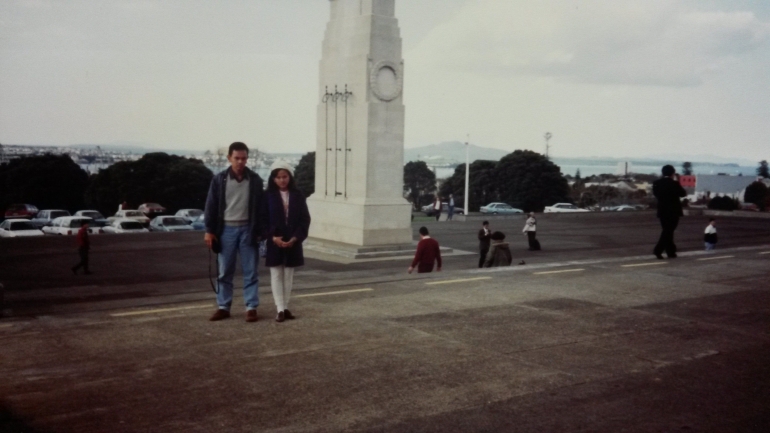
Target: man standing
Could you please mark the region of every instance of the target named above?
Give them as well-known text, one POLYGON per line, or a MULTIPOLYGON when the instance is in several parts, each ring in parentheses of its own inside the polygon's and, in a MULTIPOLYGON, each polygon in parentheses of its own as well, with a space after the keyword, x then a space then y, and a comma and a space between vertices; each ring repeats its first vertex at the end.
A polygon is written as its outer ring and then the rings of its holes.
POLYGON ((264 216, 260 212, 263 194, 263 181, 260 176, 246 167, 249 150, 243 142, 234 142, 229 147, 227 157, 231 167, 216 175, 212 179, 205 207, 205 244, 218 255, 217 301, 218 309, 210 318, 211 322, 229 318, 233 295, 233 281, 237 255, 239 255, 242 266, 244 285, 244 300, 246 308, 246 322, 257 322, 257 308, 259 304, 257 271, 259 260, 258 249, 259 235, 262 229, 264 216))
POLYGON ((435 261, 437 264, 437 272, 442 271, 442 262, 440 252, 440 248, 438 242, 430 237, 428 229, 422 226, 419 230, 421 240, 418 243, 416 253, 413 261, 411 265, 407 270, 410 275, 417 266, 418 273, 423 273, 432 272, 435 261))
POLYGON ((478 233, 480 255, 478 267, 482 268, 489 250, 490 246, 491 231, 490 230, 488 221, 483 221, 482 226, 478 233))
POLYGON ((534 212, 529 212, 525 225, 522 231, 528 238, 529 251, 537 251, 541 250, 540 244, 536 237, 537 224, 534 212))
POLYGON ((453 219, 454 209, 455 205, 454 201, 453 196, 452 194, 449 195, 448 204, 448 213, 447 220, 450 221, 453 219))
POLYGON ((674 240, 674 232, 678 226, 679 218, 683 215, 681 202, 681 198, 687 195, 685 190, 678 181, 678 177, 673 166, 669 165, 665 165, 662 169, 662 178, 653 182, 653 195, 658 199, 657 214, 661 224, 662 231, 658 242, 653 251, 655 256, 659 259, 663 259, 662 253, 664 250, 669 258, 677 258, 676 247, 674 240))
POLYGON ((77 274, 78 269, 83 268, 85 275, 90 275, 91 273, 89 269, 89 262, 90 240, 88 234, 89 224, 88 220, 82 220, 80 229, 77 231, 76 240, 78 247, 78 251, 80 258, 80 262, 71 269, 74 274, 77 274))

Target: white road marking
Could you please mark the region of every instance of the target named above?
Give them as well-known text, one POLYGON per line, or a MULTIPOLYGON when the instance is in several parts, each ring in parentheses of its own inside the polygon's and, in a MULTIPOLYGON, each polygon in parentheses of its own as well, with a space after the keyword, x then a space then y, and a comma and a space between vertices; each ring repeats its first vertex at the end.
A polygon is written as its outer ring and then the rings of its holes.
POLYGON ((362 289, 357 289, 341 291, 326 292, 309 294, 305 294, 292 296, 292 298, 313 297, 331 295, 345 294, 352 293, 362 292, 375 291, 371 288, 364 288, 362 289))
POLYGON ((115 317, 120 317, 141 315, 162 313, 166 312, 181 311, 186 310, 208 308, 212 308, 212 305, 208 304, 206 305, 202 305, 182 307, 168 308, 148 310, 133 311, 120 313, 115 313, 109 315, 115 317))
POLYGON ((492 277, 478 277, 474 278, 459 279, 451 280, 446 280, 430 282, 424 283, 427 285, 432 285, 449 284, 465 282, 472 281, 483 280, 492 279, 492 277))
POLYGON ((537 275, 556 274, 561 273, 580 272, 586 270, 582 268, 578 268, 580 269, 573 269, 563 270, 553 271, 537 272, 533 273, 533 275, 537 275))
POLYGON ((736 257, 732 255, 728 255, 726 256, 711 257, 705 258, 700 258, 695 260, 702 261, 713 260, 731 258, 736 257))
POLYGON ((763 255, 770 254, 770 251, 766 251, 764 252, 760 252, 757 254, 763 255))
POLYGON ((659 261, 657 262, 639 263, 633 264, 621 265, 621 267, 635 267, 650 266, 665 265, 668 263, 663 261, 659 261))

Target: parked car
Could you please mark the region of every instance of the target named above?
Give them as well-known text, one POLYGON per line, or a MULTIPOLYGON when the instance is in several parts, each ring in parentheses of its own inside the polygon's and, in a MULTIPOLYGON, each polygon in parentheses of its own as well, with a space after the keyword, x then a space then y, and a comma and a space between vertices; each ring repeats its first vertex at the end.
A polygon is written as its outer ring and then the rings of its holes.
POLYGON ((131 219, 139 222, 146 227, 149 225, 150 220, 145 214, 138 210, 120 210, 113 216, 107 219, 109 223, 119 219, 131 219))
POLYGON ((103 227, 104 232, 107 233, 119 234, 124 233, 133 233, 150 232, 142 223, 132 219, 123 218, 125 219, 118 219, 114 220, 107 226, 103 227))
POLYGON ((43 236, 44 234, 41 230, 36 228, 29 220, 20 218, 8 219, 0 223, 0 237, 6 238, 36 236, 43 236))
POLYGON ((178 210, 174 216, 185 218, 189 222, 191 223, 200 216, 203 215, 204 211, 199 209, 182 209, 178 210))
POLYGON ((191 222, 191 226, 192 226, 194 230, 196 230, 200 231, 205 230, 205 214, 202 214, 196 218, 191 222))
POLYGON ((616 206, 611 210, 614 211, 620 212, 629 211, 636 211, 637 209, 636 207, 629 205, 618 205, 620 206, 616 206))
MULTIPOLYGON (((55 219, 50 226, 43 227, 43 232, 47 234, 66 235, 72 235, 77 234, 83 220, 88 220, 90 224, 92 222, 91 218, 76 216, 63 216, 55 219)), ((103 229, 99 227, 89 226, 89 234, 96 234, 103 233, 103 229)))
POLYGON ((544 213, 562 213, 583 212, 589 212, 588 210, 579 208, 573 204, 567 203, 557 203, 551 206, 546 206, 544 209, 544 213))
POLYGON ((748 211, 759 211, 759 207, 754 203, 742 203, 741 206, 741 210, 748 211))
POLYGON ((480 208, 480 212, 484 214, 490 214, 494 215, 501 214, 522 214, 523 210, 513 207, 505 203, 494 202, 480 208))
MULTIPOLYGON (((434 210, 432 202, 431 204, 422 207, 422 211, 428 216, 434 216, 434 210)), ((454 211, 454 215, 465 215, 465 210, 461 207, 455 206, 454 211)), ((449 209, 448 202, 442 202, 442 208, 441 212, 447 215, 449 209)))
POLYGON ((99 227, 105 227, 109 222, 101 213, 95 210, 80 210, 75 213, 74 216, 82 216, 91 218, 93 220, 93 224, 99 227))
POLYGON ((157 203, 145 203, 140 205, 137 209, 143 213, 149 218, 153 218, 162 214, 166 212, 166 208, 157 203))
POLYGON ((36 217, 31 220, 32 224, 37 228, 42 228, 46 226, 50 226, 54 220, 60 217, 71 216, 69 212, 65 210, 41 210, 37 213, 36 217))
POLYGON ((159 216, 150 221, 150 230, 153 231, 171 232, 182 231, 190 231, 194 230, 187 220, 181 217, 173 216, 159 216))
POLYGON ((38 214, 38 210, 35 206, 27 204, 12 204, 5 210, 4 216, 6 219, 15 218, 25 218, 30 219, 34 218, 38 214))

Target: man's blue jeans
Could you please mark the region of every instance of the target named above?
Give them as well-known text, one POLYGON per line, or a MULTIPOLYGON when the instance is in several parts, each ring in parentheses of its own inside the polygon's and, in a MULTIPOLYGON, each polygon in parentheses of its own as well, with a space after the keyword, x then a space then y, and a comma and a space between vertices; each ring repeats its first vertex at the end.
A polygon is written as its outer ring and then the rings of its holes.
POLYGON ((249 236, 249 226, 225 226, 220 239, 222 250, 219 256, 219 266, 217 302, 219 309, 230 311, 233 295, 233 281, 236 264, 236 258, 239 253, 242 267, 244 284, 244 300, 247 310, 256 309, 259 304, 258 283, 258 269, 259 259, 257 245, 249 236))

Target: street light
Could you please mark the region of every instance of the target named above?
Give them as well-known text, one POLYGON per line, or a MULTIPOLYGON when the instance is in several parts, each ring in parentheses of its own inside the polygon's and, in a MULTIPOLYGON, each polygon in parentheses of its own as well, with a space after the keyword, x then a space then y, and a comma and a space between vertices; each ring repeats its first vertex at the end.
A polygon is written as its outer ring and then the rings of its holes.
POLYGON ((550 132, 546 132, 544 136, 546 141, 546 150, 545 155, 547 159, 549 155, 549 141, 551 137, 552 139, 552 135, 550 132))
POLYGON ((467 217, 469 210, 469 170, 470 172, 469 165, 469 133, 467 139, 465 143, 466 151, 466 159, 465 182, 464 207, 464 215, 467 217))

